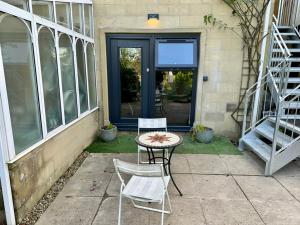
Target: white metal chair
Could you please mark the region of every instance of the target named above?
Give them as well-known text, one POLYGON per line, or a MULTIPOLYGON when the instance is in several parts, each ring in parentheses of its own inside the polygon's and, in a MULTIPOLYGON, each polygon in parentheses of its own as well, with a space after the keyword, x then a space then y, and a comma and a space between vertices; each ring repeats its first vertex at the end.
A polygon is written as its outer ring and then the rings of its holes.
POLYGON ((170 214, 172 211, 171 204, 167 188, 171 177, 164 175, 164 170, 162 164, 139 165, 126 162, 117 159, 113 159, 114 164, 116 172, 121 182, 119 201, 118 225, 121 225, 122 203, 122 196, 130 199, 134 207, 141 209, 148 210, 161 213, 161 225, 165 224, 164 223, 164 214, 170 214), (140 205, 135 202, 152 203, 158 203, 163 206, 161 209, 153 208, 140 205), (132 175, 129 181, 126 184, 122 177, 121 173, 129 174, 132 175), (166 196, 169 206, 169 211, 165 210, 165 200, 166 196))
MULTIPOLYGON (((165 118, 138 118, 138 135, 140 135, 141 130, 150 130, 152 131, 156 129, 157 130, 163 130, 167 132, 167 119, 165 118)), ((150 163, 147 161, 142 161, 141 157, 141 153, 143 152, 147 152, 147 150, 145 147, 141 146, 138 145, 138 163, 150 163)), ((160 152, 163 150, 161 149, 152 149, 153 152, 160 152)), ((165 153, 167 158, 168 158, 168 149, 165 149, 165 153)), ((157 163, 161 163, 163 162, 158 161, 157 163)))

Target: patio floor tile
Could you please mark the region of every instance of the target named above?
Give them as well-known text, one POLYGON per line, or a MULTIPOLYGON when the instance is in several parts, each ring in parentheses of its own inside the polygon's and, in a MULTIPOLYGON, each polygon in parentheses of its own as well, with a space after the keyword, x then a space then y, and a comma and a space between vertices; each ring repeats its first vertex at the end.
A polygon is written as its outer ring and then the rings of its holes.
POLYGON ((66 196, 77 196, 81 197, 104 196, 107 187, 109 183, 112 176, 112 173, 103 173, 97 178, 92 179, 90 178, 84 178, 76 176, 72 177, 71 179, 65 186, 61 193, 61 195, 66 196))
POLYGON ((239 184, 250 201, 254 200, 275 201, 288 201, 293 200, 293 198, 275 179, 271 177, 251 176, 235 176, 235 178, 239 184))
POLYGON ((188 154, 190 155, 186 155, 186 157, 190 166, 191 170, 192 173, 203 174, 228 174, 228 170, 224 161, 219 155, 201 155, 193 154, 195 155, 188 154))
POLYGON ((206 220, 208 225, 262 225, 264 224, 250 203, 246 200, 236 200, 214 199, 202 199, 201 202, 206 220))
POLYGON ((253 201, 252 203, 258 212, 261 216, 266 225, 299 225, 300 223, 300 203, 296 201, 278 201, 274 202, 270 201, 266 202, 267 201, 253 201))
MULTIPOLYGON (((117 197, 110 197, 106 199, 105 199, 102 204, 92 224, 93 225, 112 225, 117 224, 118 218, 118 212, 119 198, 117 197)), ((148 225, 149 223, 149 212, 140 209, 134 208, 130 201, 128 199, 124 198, 123 197, 122 210, 122 224, 127 225, 148 225)))
MULTIPOLYGON (((205 225, 205 219, 203 215, 203 211, 201 207, 200 200, 198 199, 175 198, 172 198, 171 201, 173 212, 173 213, 169 215, 165 214, 164 224, 169 225, 205 225)), ((149 225, 156 225, 160 224, 161 220, 161 214, 152 212, 149 213, 150 221, 149 225)))
POLYGON ((37 222, 36 225, 90 225, 96 213, 101 201, 102 197, 66 197, 59 195, 37 222))
POLYGON ((173 174, 178 173, 191 173, 190 165, 189 164, 187 159, 184 155, 178 154, 174 154, 171 160, 171 170, 173 174))
MULTIPOLYGON (((197 196, 196 187, 193 178, 194 177, 190 174, 174 174, 173 177, 175 181, 175 182, 181 191, 183 195, 184 198, 192 198, 197 196)), ((171 196, 179 196, 179 194, 172 182, 173 181, 170 181, 168 189, 171 196)))
POLYGON ((236 156, 228 155, 221 155, 221 156, 224 160, 226 164, 230 174, 239 175, 264 175, 264 162, 251 153, 249 152, 244 152, 243 155, 234 155, 236 156))
POLYGON ((292 177, 284 176, 280 176, 276 178, 278 179, 278 181, 295 197, 299 202, 300 200, 300 177, 292 177))
POLYGON ((243 193, 238 186, 235 181, 231 176, 217 175, 193 175, 194 183, 195 181, 197 195, 202 199, 233 199, 244 200, 246 199, 243 193))

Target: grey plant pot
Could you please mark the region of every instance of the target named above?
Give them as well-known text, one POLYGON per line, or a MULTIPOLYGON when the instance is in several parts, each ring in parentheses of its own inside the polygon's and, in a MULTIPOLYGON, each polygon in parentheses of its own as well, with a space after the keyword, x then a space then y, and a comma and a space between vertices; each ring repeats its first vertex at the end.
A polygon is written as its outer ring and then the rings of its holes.
POLYGON ((201 143, 206 143, 206 144, 211 142, 212 141, 214 137, 214 133, 213 129, 209 128, 206 128, 204 132, 197 132, 196 135, 196 140, 201 143))
POLYGON ((101 128, 100 134, 100 138, 105 142, 109 142, 115 140, 117 136, 117 128, 115 125, 113 128, 108 130, 106 129, 101 128))

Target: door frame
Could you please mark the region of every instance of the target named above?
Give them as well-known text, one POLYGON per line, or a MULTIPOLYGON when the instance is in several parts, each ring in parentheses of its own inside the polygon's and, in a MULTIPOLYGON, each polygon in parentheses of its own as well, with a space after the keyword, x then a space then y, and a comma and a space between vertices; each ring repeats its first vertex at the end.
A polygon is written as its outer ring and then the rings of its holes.
MULTIPOLYGON (((198 73, 199 69, 200 47, 200 33, 148 33, 144 34, 140 33, 129 33, 131 34, 123 33, 106 33, 106 41, 107 71, 108 93, 109 117, 110 121, 112 120, 111 113, 114 109, 111 103, 110 99, 114 96, 113 85, 113 80, 109 76, 113 71, 113 66, 111 61, 112 53, 112 49, 111 40, 117 39, 132 40, 149 40, 149 69, 148 76, 155 76, 156 69, 155 66, 155 40, 158 38, 175 39, 196 39, 197 45, 197 67, 193 69, 187 67, 187 70, 193 71, 193 79, 192 96, 191 107, 190 120, 190 124, 181 126, 177 125, 168 125, 168 129, 172 131, 189 131, 193 125, 195 118, 196 99, 197 93, 198 73)), ((115 124, 119 130, 126 130, 128 131, 133 130, 137 130, 137 124, 129 123, 120 123, 116 122, 115 124)), ((155 88, 155 79, 150 79, 149 90, 155 88)), ((149 100, 148 104, 152 104, 155 100, 154 93, 149 95, 149 100)), ((153 112, 151 110, 148 115, 149 115, 153 112)), ((179 70, 185 70, 184 69, 179 70)))

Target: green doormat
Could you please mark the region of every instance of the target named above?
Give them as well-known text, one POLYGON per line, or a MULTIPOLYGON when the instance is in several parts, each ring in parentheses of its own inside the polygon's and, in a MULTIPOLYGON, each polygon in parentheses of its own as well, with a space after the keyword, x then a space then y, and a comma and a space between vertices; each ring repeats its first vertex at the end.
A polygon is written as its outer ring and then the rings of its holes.
MULTIPOLYGON (((228 138, 220 137, 215 137, 212 143, 208 144, 204 144, 192 141, 189 134, 183 136, 184 140, 182 144, 175 149, 175 153, 188 154, 214 154, 237 155, 241 155, 241 152, 232 144, 228 138)), ((135 135, 131 134, 119 134, 117 139, 115 141, 107 143, 102 141, 98 139, 88 147, 85 150, 91 153, 137 153, 137 146, 135 142, 135 135)))

